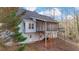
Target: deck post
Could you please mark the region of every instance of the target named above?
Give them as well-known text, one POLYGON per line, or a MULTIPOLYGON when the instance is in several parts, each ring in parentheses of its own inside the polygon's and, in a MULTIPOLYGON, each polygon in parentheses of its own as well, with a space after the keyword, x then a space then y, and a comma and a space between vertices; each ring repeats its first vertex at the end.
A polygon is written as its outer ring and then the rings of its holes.
POLYGON ((47 49, 47 36, 45 32, 45 46, 47 49))
POLYGON ((47 23, 45 21, 45 46, 47 49, 47 34, 46 36, 47 32, 46 34, 47 28, 47 23))

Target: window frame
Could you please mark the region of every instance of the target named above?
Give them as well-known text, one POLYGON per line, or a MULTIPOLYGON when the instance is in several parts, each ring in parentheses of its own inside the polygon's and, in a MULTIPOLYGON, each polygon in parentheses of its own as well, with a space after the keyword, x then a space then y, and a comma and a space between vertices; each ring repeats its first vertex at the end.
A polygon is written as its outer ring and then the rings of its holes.
POLYGON ((34 23, 29 23, 29 29, 34 29, 34 23))
POLYGON ((32 24, 32 29, 34 29, 34 24, 32 22, 31 26, 32 24))
POLYGON ((31 23, 29 23, 29 29, 31 29, 31 23))

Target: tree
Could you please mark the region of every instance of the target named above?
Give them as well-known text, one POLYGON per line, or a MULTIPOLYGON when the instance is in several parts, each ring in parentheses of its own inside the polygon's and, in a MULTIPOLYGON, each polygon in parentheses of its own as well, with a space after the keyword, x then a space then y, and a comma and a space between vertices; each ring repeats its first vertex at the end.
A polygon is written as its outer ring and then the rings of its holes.
MULTIPOLYGON (((14 41, 18 42, 22 42, 26 40, 26 38, 22 35, 23 34, 19 32, 20 27, 19 29, 18 25, 22 22, 21 21, 20 19, 16 17, 16 13, 14 12, 12 12, 10 16, 8 16, 9 19, 13 19, 10 21, 9 20, 10 24, 7 25, 11 28, 8 29, 12 28, 10 29, 14 32, 14 39, 17 39, 14 41), (19 19, 19 20, 18 21, 18 19, 19 19), (12 27, 12 26, 13 26, 14 27, 12 27)), ((25 48, 25 44, 21 44, 19 48, 17 50, 21 51, 25 48)))
POLYGON ((17 22, 18 17, 13 16, 13 13, 16 12, 17 8, 8 8, 10 7, 2 8, 4 7, 0 8, 0 23, 3 23, 3 27, 2 25, 3 30, 7 29, 10 30, 12 30, 10 29, 14 26, 15 22, 14 24, 13 22, 15 18, 16 22, 17 22))
MULTIPOLYGON (((0 10, 4 11, 5 10, 6 12, 7 13, 3 12, 3 14, 1 16, 0 22, 5 24, 3 26, 5 30, 4 31, 7 29, 8 30, 14 33, 12 36, 12 37, 14 40, 14 41, 18 42, 22 42, 27 39, 21 34, 23 33, 19 33, 19 29, 21 29, 17 26, 21 23, 20 17, 16 16, 16 7, 14 11, 13 9, 11 10, 11 8, 1 8, 0 10), (9 11, 10 9, 11 11, 11 12, 9 11)), ((19 48, 16 50, 23 50, 23 47, 25 47, 25 44, 21 44, 19 48)), ((2 12, 1 11, 1 13, 2 13, 2 12)))

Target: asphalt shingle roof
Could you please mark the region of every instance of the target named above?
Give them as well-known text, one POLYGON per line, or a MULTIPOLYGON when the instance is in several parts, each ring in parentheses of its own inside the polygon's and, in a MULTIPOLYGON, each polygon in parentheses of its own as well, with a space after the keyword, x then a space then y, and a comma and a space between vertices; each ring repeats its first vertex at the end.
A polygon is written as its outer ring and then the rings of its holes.
MULTIPOLYGON (((57 22, 57 21, 53 19, 53 18, 48 16, 42 15, 39 14, 34 11, 32 11, 26 10, 26 13, 21 17, 26 19, 27 18, 35 18, 39 20, 51 22, 57 22)), ((22 14, 20 13, 25 12, 25 10, 21 9, 18 14, 22 14)))

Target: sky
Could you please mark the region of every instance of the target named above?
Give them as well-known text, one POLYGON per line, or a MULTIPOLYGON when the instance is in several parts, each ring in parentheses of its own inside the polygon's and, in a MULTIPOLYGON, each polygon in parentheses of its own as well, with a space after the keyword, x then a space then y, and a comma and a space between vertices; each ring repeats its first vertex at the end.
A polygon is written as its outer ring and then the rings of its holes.
POLYGON ((78 14, 79 14, 79 7, 23 7, 26 9, 32 11, 34 11, 42 15, 44 15, 49 16, 53 18, 53 16, 56 20, 60 20, 61 18, 65 19, 63 18, 67 17, 67 19, 73 19, 75 17, 73 17, 75 13, 78 14), (74 10, 75 10, 75 11, 74 12, 74 10))

